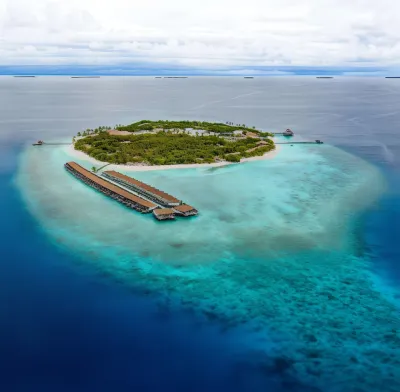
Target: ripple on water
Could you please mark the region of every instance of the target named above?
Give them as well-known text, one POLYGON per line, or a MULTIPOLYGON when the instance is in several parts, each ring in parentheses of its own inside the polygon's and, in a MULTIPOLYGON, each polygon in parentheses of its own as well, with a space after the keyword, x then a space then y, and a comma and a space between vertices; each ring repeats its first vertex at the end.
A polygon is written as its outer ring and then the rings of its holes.
POLYGON ((80 255, 97 269, 127 283, 174 297, 184 307, 195 309, 212 319, 217 319, 227 327, 242 324, 250 325, 255 332, 266 331, 264 345, 258 341, 256 349, 261 351, 264 365, 280 374, 290 374, 307 383, 324 386, 329 385, 331 391, 400 390, 400 347, 398 310, 377 290, 370 273, 368 260, 364 259, 352 229, 358 213, 371 204, 383 190, 384 186, 380 173, 366 162, 331 146, 303 146, 282 149, 275 159, 230 166, 221 170, 204 168, 135 173, 135 177, 153 184, 183 199, 200 210, 198 218, 162 224, 145 215, 130 211, 90 189, 65 172, 62 164, 70 158, 62 148, 46 149, 27 149, 22 157, 17 182, 28 207, 50 237, 80 255))

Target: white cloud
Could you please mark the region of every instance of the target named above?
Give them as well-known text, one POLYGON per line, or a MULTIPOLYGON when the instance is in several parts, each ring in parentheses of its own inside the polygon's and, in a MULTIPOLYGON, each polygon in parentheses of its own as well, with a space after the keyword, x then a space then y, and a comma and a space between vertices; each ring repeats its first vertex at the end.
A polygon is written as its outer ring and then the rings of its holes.
POLYGON ((198 2, 179 0, 111 0, 0 0, 0 64, 112 64, 133 63, 137 61, 161 62, 202 67, 266 65, 385 65, 392 66, 400 63, 400 25, 397 20, 400 13, 400 3, 393 0, 361 0, 355 1, 337 0, 205 0, 198 2))

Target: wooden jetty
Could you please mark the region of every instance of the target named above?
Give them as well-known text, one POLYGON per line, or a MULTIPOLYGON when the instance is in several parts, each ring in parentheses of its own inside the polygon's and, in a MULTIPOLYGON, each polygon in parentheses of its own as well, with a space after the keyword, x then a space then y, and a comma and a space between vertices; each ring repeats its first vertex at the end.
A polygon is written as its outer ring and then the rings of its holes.
POLYGON ((319 140, 314 140, 316 141, 304 141, 288 142, 275 142, 275 144, 291 144, 289 145, 298 144, 323 144, 323 141, 319 140))
POLYGON ((75 162, 67 162, 64 166, 66 170, 86 184, 109 197, 130 208, 138 211, 142 213, 148 213, 159 207, 156 204, 135 195, 108 181, 92 173, 75 162))
POLYGON ((71 145, 71 143, 63 142, 57 142, 51 143, 47 143, 41 140, 39 140, 31 145, 36 146, 51 145, 55 146, 53 145, 71 145))

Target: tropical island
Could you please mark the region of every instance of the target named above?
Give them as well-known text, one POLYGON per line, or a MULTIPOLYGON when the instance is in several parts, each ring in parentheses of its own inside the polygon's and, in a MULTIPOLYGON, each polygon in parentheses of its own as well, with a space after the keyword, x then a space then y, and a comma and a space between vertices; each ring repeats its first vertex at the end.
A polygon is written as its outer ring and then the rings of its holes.
POLYGON ((88 129, 84 132, 80 132, 73 138, 74 148, 101 162, 125 165, 158 165, 205 164, 220 162, 239 162, 244 158, 262 156, 275 148, 271 133, 259 131, 255 127, 249 128, 245 124, 221 123, 215 123, 196 121, 157 121, 144 120, 128 125, 118 125, 113 128, 104 126, 94 129, 88 129))

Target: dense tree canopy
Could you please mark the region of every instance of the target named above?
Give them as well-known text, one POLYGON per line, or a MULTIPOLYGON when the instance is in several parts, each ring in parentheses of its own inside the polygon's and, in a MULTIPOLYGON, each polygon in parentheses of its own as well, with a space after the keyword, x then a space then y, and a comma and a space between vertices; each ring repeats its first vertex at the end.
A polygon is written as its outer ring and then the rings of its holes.
POLYGON ((273 141, 269 139, 265 140, 266 145, 260 145, 260 140, 248 137, 230 141, 218 136, 195 136, 182 133, 177 133, 162 131, 156 133, 123 135, 111 135, 103 130, 80 139, 75 144, 75 149, 80 150, 100 161, 121 164, 142 162, 151 165, 203 163, 212 163, 219 159, 234 162, 239 162, 241 157, 259 156, 275 148, 273 141))
POLYGON ((237 130, 245 131, 249 131, 267 136, 272 134, 260 132, 253 127, 248 127, 244 124, 222 123, 214 123, 198 121, 175 121, 161 120, 157 121, 143 120, 126 126, 121 125, 117 125, 116 129, 123 131, 135 132, 157 130, 166 130, 179 129, 183 130, 188 129, 200 130, 217 133, 223 133, 230 134, 237 130))

